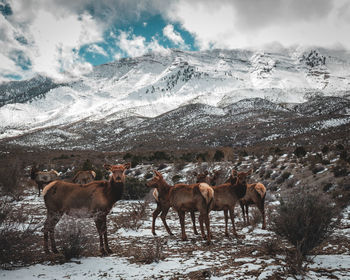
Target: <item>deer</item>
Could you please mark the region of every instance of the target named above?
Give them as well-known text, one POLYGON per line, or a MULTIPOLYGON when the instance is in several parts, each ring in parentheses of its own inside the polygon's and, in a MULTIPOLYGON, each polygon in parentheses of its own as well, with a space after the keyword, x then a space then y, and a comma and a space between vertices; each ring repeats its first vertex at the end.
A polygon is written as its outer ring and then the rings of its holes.
MULTIPOLYGON (((152 193, 157 205, 156 209, 155 210, 152 215, 152 233, 155 237, 157 235, 155 231, 155 223, 156 219, 160 213, 160 215, 161 219, 165 228, 169 235, 173 236, 173 234, 167 224, 166 220, 166 216, 170 208, 170 205, 165 201, 161 199, 159 199, 159 194, 157 188, 155 188, 152 193)), ((195 225, 195 216, 194 211, 191 211, 191 218, 193 226, 193 230, 195 235, 199 235, 195 225)))
MULTIPOLYGON (((247 188, 247 184, 246 180, 250 173, 248 172, 239 172, 232 170, 230 178, 223 184, 217 185, 212 187, 214 191, 214 203, 211 211, 223 211, 225 219, 225 236, 229 238, 228 227, 228 213, 230 213, 230 218, 232 223, 232 227, 233 235, 238 239, 238 235, 235 228, 234 217, 234 209, 237 202, 246 195, 247 188)), ((200 180, 208 180, 204 175, 209 173, 205 172, 202 174, 197 174, 197 182, 200 180)))
POLYGON ((36 182, 38 189, 38 197, 40 197, 41 191, 44 187, 45 186, 51 182, 58 179, 59 178, 59 174, 56 170, 44 171, 39 171, 34 167, 32 167, 30 175, 30 178, 36 182))
POLYGON ((156 188, 158 193, 157 199, 158 198, 160 209, 156 209, 153 214, 152 228, 152 232, 154 232, 155 220, 159 213, 162 212, 162 218, 164 225, 169 233, 170 230, 166 224, 165 216, 171 206, 178 214, 180 222, 183 242, 187 240, 187 236, 185 230, 185 225, 184 220, 185 216, 185 212, 194 211, 199 211, 200 213, 199 219, 202 238, 207 240, 209 244, 211 241, 211 237, 209 215, 214 196, 214 191, 207 183, 185 184, 177 184, 173 186, 169 185, 164 179, 162 175, 159 171, 153 170, 155 175, 146 185, 151 188, 156 188), (205 223, 207 231, 207 236, 204 232, 203 222, 205 223))
POLYGON ((266 229, 265 204, 266 190, 266 188, 262 183, 258 182, 259 183, 248 184, 247 186, 247 190, 246 195, 242 198, 240 200, 240 205, 242 210, 243 216, 244 224, 249 224, 249 218, 248 211, 249 205, 255 204, 258 208, 261 213, 263 220, 262 225, 262 229, 266 229))
POLYGON ((74 177, 73 177, 72 181, 73 183, 82 184, 86 184, 90 182, 94 181, 95 177, 96 177, 96 173, 94 171, 90 170, 88 171, 78 171, 74 177))
POLYGON ((50 238, 52 253, 58 253, 55 242, 54 231, 56 225, 64 214, 77 217, 88 217, 93 218, 99 235, 100 247, 100 251, 102 255, 110 254, 113 251, 109 248, 107 236, 107 227, 106 218, 115 203, 120 200, 123 194, 125 178, 125 171, 131 167, 130 163, 114 165, 105 164, 104 168, 112 173, 108 181, 94 181, 84 185, 61 181, 53 181, 44 188, 43 195, 47 212, 47 216, 45 221, 43 230, 44 234, 44 251, 49 254, 48 239, 50 238))
POLYGON ((219 177, 221 173, 221 171, 219 170, 215 170, 213 174, 213 175, 210 176, 208 171, 207 170, 202 173, 193 172, 193 175, 196 176, 196 181, 197 183, 202 182, 208 183, 211 187, 212 186, 216 185, 219 177))

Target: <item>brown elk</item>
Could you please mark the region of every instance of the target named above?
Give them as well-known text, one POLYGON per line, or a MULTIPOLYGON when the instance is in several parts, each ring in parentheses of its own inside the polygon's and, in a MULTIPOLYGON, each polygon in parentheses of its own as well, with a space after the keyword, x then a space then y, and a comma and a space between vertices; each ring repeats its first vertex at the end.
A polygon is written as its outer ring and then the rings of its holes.
POLYGON ((54 235, 54 230, 56 225, 59 221, 63 214, 80 217, 93 217, 95 222, 99 236, 100 246, 100 250, 103 255, 112 252, 108 245, 106 217, 117 200, 121 199, 124 190, 125 174, 126 169, 131 168, 129 164, 113 165, 104 164, 104 167, 111 172, 109 181, 96 181, 83 185, 71 183, 63 181, 55 181, 46 186, 43 191, 44 200, 47 210, 47 217, 44 226, 44 246, 45 252, 49 252, 48 245, 48 237, 50 237, 51 244, 51 248, 54 253, 58 252, 56 246, 54 235))
POLYGON ((30 176, 32 180, 34 180, 36 183, 38 187, 38 196, 40 196, 41 191, 44 187, 45 186, 51 182, 58 179, 59 178, 59 174, 58 172, 54 170, 46 171, 39 171, 34 167, 32 167, 30 176))
MULTIPOLYGON (((234 209, 236 204, 241 198, 245 196, 247 187, 246 179, 250 172, 238 172, 238 173, 234 170, 232 170, 232 173, 229 179, 223 184, 211 187, 214 189, 214 203, 212 209, 214 211, 224 211, 225 223, 225 235, 229 237, 228 228, 228 213, 230 213, 230 217, 232 224, 233 235, 238 236, 235 228, 234 219, 234 209)), ((197 176, 197 180, 205 179, 204 174, 197 176)))
POLYGON ((182 240, 187 240, 184 221, 185 216, 185 212, 194 211, 199 211, 200 213, 199 219, 201 231, 203 239, 207 238, 207 242, 211 242, 210 224, 209 217, 209 213, 213 200, 214 191, 208 184, 204 183, 193 184, 189 185, 185 184, 178 184, 171 186, 166 182, 160 172, 154 170, 155 176, 147 183, 147 187, 156 188, 158 192, 158 198, 160 209, 157 208, 153 214, 152 231, 154 233, 154 225, 155 219, 160 212, 162 212, 162 218, 164 225, 167 229, 168 233, 170 231, 165 221, 165 216, 171 206, 178 213, 180 221, 182 234, 182 240), (204 232, 203 220, 207 229, 207 236, 204 232))
POLYGON ((247 191, 245 196, 240 200, 240 204, 243 214, 244 224, 248 223, 249 225, 249 218, 248 209, 249 205, 255 204, 258 208, 261 213, 263 219, 262 228, 262 229, 266 229, 266 223, 265 210, 264 203, 265 205, 266 190, 265 186, 261 183, 256 183, 252 184, 248 184, 247 187, 247 191))
MULTIPOLYGON (((156 236, 155 227, 155 221, 159 214, 163 223, 163 224, 169 235, 173 235, 173 234, 168 226, 166 222, 166 216, 169 210, 170 206, 167 200, 165 201, 159 198, 159 194, 157 188, 155 188, 153 192, 153 196, 156 202, 157 206, 152 216, 153 217, 152 222, 152 234, 156 236)), ((193 230, 195 235, 199 235, 195 225, 195 215, 193 211, 191 211, 191 218, 193 226, 193 230)))
POLYGON ((72 181, 73 183, 82 184, 86 184, 90 182, 94 181, 95 177, 96 177, 96 173, 94 171, 90 170, 88 171, 78 171, 74 177, 73 177, 72 181))
POLYGON ((195 172, 193 173, 195 177, 196 175, 196 181, 197 183, 202 182, 208 183, 211 186, 217 185, 218 180, 221 173, 221 171, 219 170, 214 171, 213 175, 209 175, 209 173, 207 170, 202 173, 199 173, 195 172))

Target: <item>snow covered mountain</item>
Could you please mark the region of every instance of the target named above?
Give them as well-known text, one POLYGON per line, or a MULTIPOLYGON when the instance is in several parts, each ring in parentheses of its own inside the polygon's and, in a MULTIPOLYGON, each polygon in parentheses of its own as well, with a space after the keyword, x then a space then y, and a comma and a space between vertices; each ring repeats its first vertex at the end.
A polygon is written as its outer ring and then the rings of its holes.
MULTIPOLYGON (((189 127, 198 121, 198 110, 215 119, 250 111, 260 104, 260 109, 267 109, 284 114, 289 114, 292 108, 293 114, 320 114, 319 109, 314 106, 324 105, 322 112, 333 112, 325 103, 331 101, 320 97, 329 96, 342 99, 333 102, 346 116, 349 112, 347 97, 350 93, 350 53, 344 50, 312 49, 291 48, 273 52, 258 52, 250 50, 216 50, 197 52, 170 51, 166 54, 150 54, 136 58, 128 58, 104 65, 96 66, 91 73, 77 80, 59 84, 45 77, 38 77, 28 81, 12 82, 0 85, 0 140, 32 133, 49 133, 49 131, 77 126, 82 130, 95 129, 101 137, 99 141, 104 141, 99 132, 105 129, 113 130, 113 137, 120 136, 128 129, 147 126, 151 119, 166 123, 163 118, 173 119, 171 115, 186 116, 180 111, 185 109, 187 121, 184 125, 189 127), (187 114, 191 104, 196 104, 196 114, 192 116, 187 114), (316 98, 313 104, 306 101, 316 98), (253 103, 249 98, 255 98, 253 103)), ((76 131, 70 132, 65 131, 67 138, 72 137, 76 131)))

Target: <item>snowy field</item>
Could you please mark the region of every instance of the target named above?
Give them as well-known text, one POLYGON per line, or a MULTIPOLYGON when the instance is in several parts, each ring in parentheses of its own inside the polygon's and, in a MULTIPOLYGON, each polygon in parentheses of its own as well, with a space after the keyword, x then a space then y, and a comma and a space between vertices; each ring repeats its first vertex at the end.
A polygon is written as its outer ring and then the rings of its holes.
MULTIPOLYGON (((42 197, 36 197, 36 190, 27 191, 25 199, 14 206, 18 208, 22 206, 32 214, 34 222, 40 224, 37 234, 39 241, 33 253, 40 255, 36 264, 11 270, 0 270, 0 279, 175 279, 287 279, 285 256, 281 253, 269 253, 265 244, 270 240, 276 239, 279 244, 286 243, 277 239, 273 232, 261 229, 261 223, 256 223, 247 227, 243 226, 240 207, 236 207, 236 228, 240 236, 238 240, 232 237, 228 238, 224 236, 224 221, 222 212, 211 212, 210 216, 213 235, 213 244, 207 245, 200 237, 193 234, 189 213, 186 217, 186 230, 189 240, 184 242, 180 240, 180 230, 178 218, 174 211, 170 210, 168 214, 168 223, 175 236, 168 236, 159 217, 156 224, 157 237, 153 236, 151 232, 152 213, 156 206, 153 202, 147 204, 146 213, 133 229, 127 229, 117 224, 121 217, 128 219, 131 208, 144 202, 134 201, 121 201, 117 202, 108 218, 108 225, 110 245, 114 253, 106 257, 99 256, 98 247, 98 237, 93 221, 88 219, 80 220, 84 226, 83 234, 88 235, 92 244, 88 252, 84 252, 84 257, 66 262, 57 261, 58 256, 43 254, 41 226, 45 218, 45 209, 42 197)), ((312 256, 312 262, 308 265, 307 276, 311 279, 350 279, 350 244, 349 240, 350 232, 350 206, 344 210, 342 221, 330 240, 316 249, 317 256, 312 256)), ((58 233, 67 220, 65 216, 56 227, 58 233)), ((59 251, 63 241, 57 233, 56 238, 59 251)), ((269 214, 275 203, 269 202, 267 213, 269 214)), ((251 208, 251 217, 260 216, 251 208)))

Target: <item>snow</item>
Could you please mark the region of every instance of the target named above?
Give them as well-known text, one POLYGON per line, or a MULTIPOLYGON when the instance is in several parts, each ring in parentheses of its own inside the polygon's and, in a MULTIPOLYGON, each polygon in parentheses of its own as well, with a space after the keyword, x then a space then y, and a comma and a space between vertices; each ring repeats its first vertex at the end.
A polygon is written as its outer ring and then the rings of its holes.
MULTIPOLYGON (((21 104, 8 104, 0 108, 0 139, 15 136, 41 128, 67 124, 87 118, 92 120, 115 119, 132 116, 143 117, 154 117, 187 104, 200 103, 212 106, 207 113, 217 115, 223 114, 217 106, 223 107, 246 98, 260 98, 279 103, 283 102, 296 103, 306 101, 306 94, 322 91, 326 95, 344 95, 350 88, 348 81, 350 60, 347 52, 319 49, 318 52, 328 56, 326 65, 311 69, 301 61, 301 56, 311 51, 305 47, 304 51, 293 49, 283 50, 279 53, 268 53, 243 50, 218 50, 195 52, 172 51, 165 55, 151 54, 131 59, 122 59, 116 62, 95 67, 93 72, 74 81, 50 90, 44 98, 21 104), (326 83, 319 75, 319 71, 331 74, 326 83)), ((336 124, 324 122, 323 127, 330 127, 336 124)))

